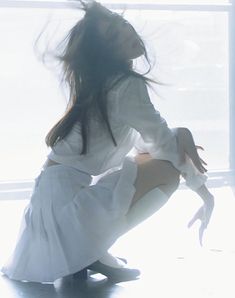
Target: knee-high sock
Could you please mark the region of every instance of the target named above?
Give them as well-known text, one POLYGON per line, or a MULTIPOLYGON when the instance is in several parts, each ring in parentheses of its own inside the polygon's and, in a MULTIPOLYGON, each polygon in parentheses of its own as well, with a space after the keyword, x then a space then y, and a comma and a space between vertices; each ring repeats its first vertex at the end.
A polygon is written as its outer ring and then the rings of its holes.
MULTIPOLYGON (((123 235, 124 234, 151 216, 158 210, 168 201, 169 197, 162 191, 158 188, 154 188, 143 196, 136 202, 134 203, 126 215, 126 219, 127 227, 125 231, 123 231, 123 235)), ((123 263, 111 254, 107 252, 106 253, 100 260, 103 263, 107 265, 112 267, 119 268, 124 267, 123 263)))
POLYGON ((169 197, 162 191, 158 188, 155 188, 148 192, 132 205, 132 206, 126 215, 127 227, 128 231, 145 220, 149 217, 151 216, 157 211, 168 201, 169 197))
POLYGON ((106 252, 103 256, 103 257, 99 259, 100 262, 111 267, 117 268, 121 268, 125 267, 125 263, 123 262, 119 259, 111 254, 112 253, 106 252))

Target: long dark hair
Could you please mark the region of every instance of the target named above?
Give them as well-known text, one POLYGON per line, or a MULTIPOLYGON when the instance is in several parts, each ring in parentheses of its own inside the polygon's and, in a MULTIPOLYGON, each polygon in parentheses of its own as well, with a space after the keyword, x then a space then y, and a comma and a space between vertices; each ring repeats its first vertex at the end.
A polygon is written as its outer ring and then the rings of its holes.
MULTIPOLYGON (((97 2, 93 2, 92 5, 88 5, 81 1, 82 8, 85 12, 85 16, 80 20, 76 24, 68 33, 61 42, 67 41, 66 46, 61 55, 55 56, 62 65, 62 80, 69 85, 69 99, 64 116, 55 124, 47 134, 45 139, 47 146, 52 147, 60 140, 66 137, 76 122, 80 122, 82 141, 83 141, 81 154, 86 154, 88 150, 89 130, 90 119, 94 117, 98 118, 103 127, 107 129, 115 146, 117 145, 110 126, 107 109, 107 94, 115 85, 129 76, 133 76, 141 78, 147 83, 152 82, 157 83, 156 81, 144 76, 150 72, 151 66, 145 45, 139 34, 138 37, 144 50, 144 56, 149 66, 148 70, 145 74, 141 74, 133 70, 132 62, 119 59, 114 55, 110 45, 106 42, 97 29, 97 25, 100 19, 108 17, 100 8, 101 7, 97 2), (111 85, 107 86, 107 82, 110 77, 114 77, 119 78, 113 81, 111 85)), ((111 11, 109 17, 113 17, 111 11)))

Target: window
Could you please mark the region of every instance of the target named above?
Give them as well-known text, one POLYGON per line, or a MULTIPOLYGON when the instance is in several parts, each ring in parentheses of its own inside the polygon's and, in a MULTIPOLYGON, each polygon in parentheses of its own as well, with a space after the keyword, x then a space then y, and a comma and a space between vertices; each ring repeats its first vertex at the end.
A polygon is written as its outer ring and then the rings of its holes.
MULTIPOLYGON (((154 103, 171 126, 187 126, 193 131, 197 143, 204 146, 206 151, 202 156, 206 159, 211 170, 228 169, 229 165, 229 120, 228 77, 228 11, 207 11, 151 10, 142 8, 126 10, 125 16, 137 29, 141 33, 150 49, 150 54, 156 56, 156 64, 153 72, 162 82, 171 83, 172 87, 156 87, 161 98, 151 93, 154 103)), ((0 115, 1 139, 1 167, 0 180, 17 180, 32 179, 36 176, 45 160, 48 151, 44 141, 45 135, 62 114, 65 107, 66 99, 53 72, 47 69, 37 60, 33 50, 33 43, 50 15, 55 25, 60 24, 56 32, 58 39, 71 27, 81 15, 79 11, 72 9, 61 9, 13 7, 3 7, 4 0, 0 6, 0 27, 2 44, 0 49, 1 79, 1 110, 0 115)), ((229 1, 207 1, 207 3, 224 4, 229 1)), ((27 1, 37 3, 48 2, 48 1, 27 1)), ((57 4, 65 1, 49 1, 57 4)), ((10 1, 15 2, 27 3, 25 1, 10 1)), ((168 1, 175 4, 180 1, 168 1)), ((128 4, 136 1, 127 1, 128 4)), ((143 5, 148 5, 146 0, 143 5)), ((111 3, 119 3, 115 0, 111 3)))

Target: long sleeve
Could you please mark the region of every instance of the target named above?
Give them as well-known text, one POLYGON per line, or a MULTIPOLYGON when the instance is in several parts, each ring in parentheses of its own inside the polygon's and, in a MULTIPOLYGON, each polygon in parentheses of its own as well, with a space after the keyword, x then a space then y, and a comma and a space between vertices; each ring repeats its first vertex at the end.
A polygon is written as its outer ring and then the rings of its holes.
POLYGON ((179 155, 177 146, 176 135, 176 130, 169 128, 165 119, 161 117, 160 113, 156 110, 151 102, 145 82, 140 78, 130 77, 124 88, 123 88, 119 95, 118 114, 119 119, 123 122, 123 124, 135 129, 140 133, 140 137, 135 146, 138 152, 144 151, 149 153, 154 158, 170 161, 181 173, 185 180, 187 186, 194 190, 198 189, 207 180, 207 176, 199 172, 193 164, 189 157, 184 164, 180 163, 179 155))

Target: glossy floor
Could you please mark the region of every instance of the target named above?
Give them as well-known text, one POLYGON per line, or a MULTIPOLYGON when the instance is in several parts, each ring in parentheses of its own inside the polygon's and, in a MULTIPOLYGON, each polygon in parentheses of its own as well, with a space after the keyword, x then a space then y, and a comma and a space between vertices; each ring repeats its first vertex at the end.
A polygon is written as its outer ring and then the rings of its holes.
MULTIPOLYGON (((202 203, 196 194, 188 190, 178 190, 167 204, 159 212, 124 236, 120 238, 110 250, 113 254, 127 258, 130 267, 139 267, 142 273, 138 280, 114 284, 109 283, 101 274, 91 275, 87 282, 79 282, 68 277, 58 280, 53 284, 24 283, 10 280, 4 276, 0 276, 0 298, 52 298, 56 297, 71 298, 75 297, 86 298, 128 298, 149 297, 170 298, 174 297, 189 298, 235 298, 235 285, 234 281, 235 271, 235 208, 234 189, 227 184, 210 188, 215 196, 215 207, 213 215, 204 237, 204 247, 200 247, 198 241, 198 231, 199 223, 195 224, 191 229, 187 229, 187 223, 202 203)), ((0 266, 4 263, 12 247, 17 236, 17 231, 22 213, 27 201, 0 201, 0 221, 1 245, 0 266)))

